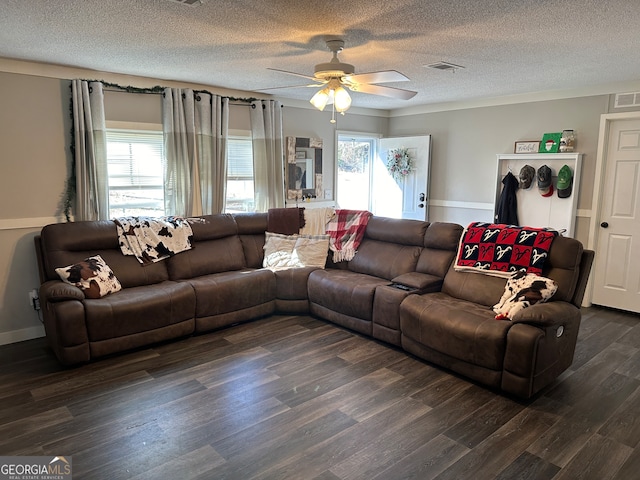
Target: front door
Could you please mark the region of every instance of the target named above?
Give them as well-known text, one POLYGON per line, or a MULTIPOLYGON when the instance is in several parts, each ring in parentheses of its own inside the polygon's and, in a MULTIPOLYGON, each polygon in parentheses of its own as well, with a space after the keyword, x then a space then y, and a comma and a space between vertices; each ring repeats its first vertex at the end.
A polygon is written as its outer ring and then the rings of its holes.
POLYGON ((374 160, 372 180, 372 211, 375 215, 388 217, 424 220, 428 220, 428 197, 430 153, 431 148, 430 135, 420 136, 389 138, 380 139, 378 153, 378 157, 374 160), (407 152, 413 169, 406 175, 392 176, 387 167, 390 152, 398 151, 407 152))
POLYGON ((605 175, 603 188, 600 221, 597 234, 597 243, 594 270, 592 303, 640 313, 640 250, 637 245, 640 240, 640 119, 622 119, 611 121, 606 147, 605 175))

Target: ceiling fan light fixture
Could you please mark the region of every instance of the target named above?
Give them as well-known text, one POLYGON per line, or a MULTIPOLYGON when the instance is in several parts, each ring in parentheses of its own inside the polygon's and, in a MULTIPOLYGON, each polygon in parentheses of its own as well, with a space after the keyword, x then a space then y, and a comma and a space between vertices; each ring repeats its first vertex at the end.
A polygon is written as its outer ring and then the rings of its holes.
POLYGON ((351 105, 351 98, 347 90, 341 86, 336 88, 334 94, 334 102, 335 108, 339 113, 343 113, 349 109, 351 105))
POLYGON ((321 111, 323 111, 329 100, 330 96, 330 91, 328 87, 325 87, 317 92, 310 100, 310 103, 316 108, 321 111))

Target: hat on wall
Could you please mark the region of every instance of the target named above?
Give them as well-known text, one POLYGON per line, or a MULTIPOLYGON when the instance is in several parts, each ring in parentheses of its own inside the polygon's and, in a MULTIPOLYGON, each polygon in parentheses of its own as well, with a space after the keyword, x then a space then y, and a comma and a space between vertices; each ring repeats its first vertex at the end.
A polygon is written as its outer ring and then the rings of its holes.
POLYGON ((535 170, 531 165, 526 165, 521 168, 519 175, 519 188, 524 189, 529 189, 535 177, 535 170))
POLYGON ((568 165, 565 165, 559 169, 557 182, 558 198, 567 198, 571 196, 572 191, 572 187, 573 173, 568 165))
POLYGON ((554 191, 552 179, 552 171, 547 165, 543 165, 538 169, 537 174, 537 185, 540 192, 543 197, 548 197, 552 196, 554 191))

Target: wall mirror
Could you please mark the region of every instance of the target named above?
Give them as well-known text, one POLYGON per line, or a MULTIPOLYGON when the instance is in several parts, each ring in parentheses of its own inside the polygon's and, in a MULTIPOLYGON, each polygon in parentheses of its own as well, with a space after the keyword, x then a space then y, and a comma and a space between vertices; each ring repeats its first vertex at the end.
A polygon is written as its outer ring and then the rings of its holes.
POLYGON ((286 155, 287 161, 286 168, 287 200, 300 201, 309 199, 322 198, 322 139, 315 138, 293 137, 286 137, 286 155))

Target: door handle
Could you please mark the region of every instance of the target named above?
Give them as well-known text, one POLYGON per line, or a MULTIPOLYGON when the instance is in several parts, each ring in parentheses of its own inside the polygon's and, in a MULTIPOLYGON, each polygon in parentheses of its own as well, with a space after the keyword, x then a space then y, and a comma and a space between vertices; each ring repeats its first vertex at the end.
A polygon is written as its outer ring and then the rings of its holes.
POLYGON ((421 203, 417 206, 420 208, 424 208, 424 204, 422 203, 421 203))
POLYGON ((608 228, 609 226, 608 222, 604 221, 606 222, 603 222, 599 225, 603 228, 608 228))

